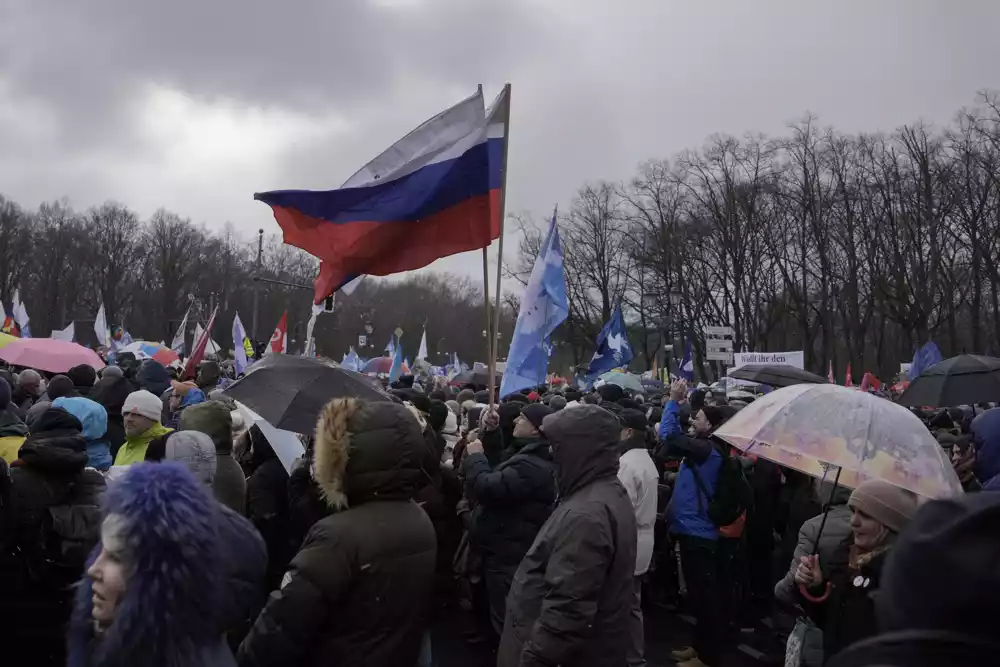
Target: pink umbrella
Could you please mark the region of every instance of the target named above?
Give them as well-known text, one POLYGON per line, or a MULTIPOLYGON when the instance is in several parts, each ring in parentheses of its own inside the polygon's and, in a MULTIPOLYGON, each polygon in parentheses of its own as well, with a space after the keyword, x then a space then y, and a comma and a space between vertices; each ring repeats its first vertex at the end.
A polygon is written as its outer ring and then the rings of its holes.
POLYGON ((44 338, 21 338, 0 349, 0 358, 11 364, 54 373, 63 373, 78 365, 88 365, 98 370, 103 369, 105 365, 96 352, 73 342, 44 338))

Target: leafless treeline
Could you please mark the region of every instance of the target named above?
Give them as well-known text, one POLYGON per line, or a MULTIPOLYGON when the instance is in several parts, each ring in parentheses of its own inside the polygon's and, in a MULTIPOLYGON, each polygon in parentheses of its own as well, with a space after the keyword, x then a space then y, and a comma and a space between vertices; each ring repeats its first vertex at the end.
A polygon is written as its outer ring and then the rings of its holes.
MULTIPOLYGON (((914 123, 889 134, 845 135, 806 116, 780 138, 713 136, 703 147, 667 160, 650 160, 628 182, 585 184, 560 220, 571 306, 570 320, 559 332, 565 363, 584 363, 592 353, 594 337, 619 298, 634 329, 631 342, 639 351, 636 367, 650 363, 660 346, 659 329, 680 348, 681 340, 693 339, 698 364, 705 356, 701 328, 712 324, 733 326, 737 351, 805 350, 807 368, 824 373, 830 360, 840 376, 849 361, 858 377, 865 368, 890 377, 924 341, 935 340, 944 353, 1000 353, 1000 110, 996 95, 983 93, 944 130, 914 123)), ((538 225, 529 225, 513 275, 525 278, 538 243, 538 225)))
MULTIPOLYGON (((258 238, 239 235, 229 224, 217 234, 163 209, 146 221, 122 204, 110 202, 82 213, 73 210, 66 201, 49 202, 30 212, 0 195, 0 297, 8 308, 16 288, 30 313, 33 336, 45 336, 75 320, 78 341, 96 345, 92 323, 99 304, 104 303, 109 324, 123 324, 135 339, 170 340, 189 305, 193 305, 192 317, 205 322, 215 304, 220 308, 213 336, 224 347, 230 346, 232 316, 238 311, 249 334, 252 327, 253 291, 258 238)), ((320 315, 315 332, 318 352, 338 359, 363 334, 376 341, 375 346, 358 351, 365 357, 379 356, 397 326, 404 330, 403 342, 407 355, 415 356, 425 319, 432 362, 443 361, 445 352, 457 352, 464 361, 486 358, 481 292, 464 280, 448 276, 423 275, 402 281, 368 280, 350 297, 340 297, 335 313, 320 315)), ((306 290, 261 282, 257 337, 266 341, 284 310, 289 310, 289 340, 293 352, 303 348, 317 263, 310 255, 282 243, 279 236, 264 239, 260 276, 310 287, 306 290)), ((501 330, 509 342, 510 317, 504 317, 501 330)))

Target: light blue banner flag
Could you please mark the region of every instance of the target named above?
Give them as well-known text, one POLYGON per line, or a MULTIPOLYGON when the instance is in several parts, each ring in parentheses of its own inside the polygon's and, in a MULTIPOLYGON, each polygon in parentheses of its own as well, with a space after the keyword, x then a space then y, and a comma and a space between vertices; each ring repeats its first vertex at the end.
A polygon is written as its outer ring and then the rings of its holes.
POLYGON ((395 356, 395 352, 396 346, 394 338, 390 336, 390 340, 384 350, 387 354, 390 358, 395 356))
POLYGON ((943 356, 935 343, 931 341, 927 343, 917 351, 915 353, 908 374, 909 379, 912 381, 927 369, 943 360, 943 356))
POLYGON ((341 365, 344 369, 360 372, 362 366, 360 362, 360 359, 352 345, 349 350, 349 351, 342 359, 341 365))
POLYGON ((243 341, 246 339, 246 333, 237 311, 234 317, 232 328, 232 333, 234 349, 234 359, 235 375, 238 379, 245 372, 248 365, 248 361, 243 341))
POLYGON ((548 232, 537 256, 522 299, 500 388, 501 398, 520 390, 544 384, 551 352, 550 336, 557 326, 565 320, 568 314, 568 301, 566 290, 563 256, 557 223, 557 215, 554 211, 548 232))
POLYGON ((694 378, 693 370, 692 349, 692 344, 689 339, 686 344, 684 355, 679 371, 679 376, 691 383, 694 378))
POLYGON ((401 343, 397 341, 393 346, 394 351, 393 358, 393 362, 389 374, 390 383, 396 381, 401 376, 404 361, 403 354, 403 349, 401 343))
POLYGON ((589 366, 587 376, 588 382, 592 382, 602 374, 611 370, 628 365, 633 357, 633 351, 628 341, 626 328, 620 306, 617 305, 610 319, 604 326, 598 336, 596 343, 596 350, 589 366))

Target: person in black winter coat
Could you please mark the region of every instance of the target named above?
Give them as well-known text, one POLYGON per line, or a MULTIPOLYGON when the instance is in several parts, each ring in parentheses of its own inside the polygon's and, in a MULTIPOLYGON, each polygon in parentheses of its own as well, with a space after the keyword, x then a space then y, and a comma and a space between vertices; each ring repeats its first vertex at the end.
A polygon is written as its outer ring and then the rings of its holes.
POLYGON ((323 410, 317 425, 312 474, 333 514, 316 522, 283 578, 281 590, 274 592, 237 654, 238 662, 244 667, 262 667, 274 665, 399 667, 415 666, 426 629, 426 613, 433 582, 436 553, 435 532, 428 516, 411 500, 424 475, 421 465, 425 447, 419 424, 406 407, 386 402, 370 403, 354 399, 334 399, 323 410))
POLYGON ((274 590, 279 587, 281 579, 299 544, 292 544, 289 531, 288 490, 289 475, 264 435, 255 424, 247 433, 251 446, 251 455, 245 470, 247 477, 247 517, 255 526, 263 538, 268 550, 267 591, 274 590))
POLYGON ((541 430, 550 442, 561 501, 541 529, 516 572, 507 601, 507 613, 497 661, 498 667, 619 667, 625 664, 631 611, 634 595, 633 576, 636 563, 637 529, 632 503, 617 476, 621 427, 617 418, 605 409, 590 405, 564 410, 545 418, 541 430))
POLYGON ((135 385, 123 376, 106 375, 99 380, 93 389, 90 398, 101 405, 106 409, 108 417, 107 431, 105 436, 109 443, 109 448, 113 460, 126 439, 123 420, 123 406, 128 396, 136 390, 135 385))
POLYGON ((469 539, 483 554, 483 568, 492 624, 498 636, 502 633, 505 615, 505 602, 514 574, 541 527, 549 517, 556 499, 556 484, 549 444, 538 429, 551 410, 543 405, 526 406, 515 421, 512 443, 508 450, 509 457, 495 468, 491 468, 479 442, 470 443, 463 467, 467 497, 475 505, 469 539))
POLYGON ((63 640, 71 609, 71 585, 79 576, 88 552, 98 541, 100 496, 106 485, 100 473, 86 467, 88 459, 80 421, 60 408, 49 408, 37 420, 21 448, 17 465, 11 468, 9 498, 0 554, 9 559, 0 570, 0 621, 8 637, 16 637, 20 660, 17 665, 65 665, 63 640), (57 534, 54 527, 58 522, 63 528, 57 534))

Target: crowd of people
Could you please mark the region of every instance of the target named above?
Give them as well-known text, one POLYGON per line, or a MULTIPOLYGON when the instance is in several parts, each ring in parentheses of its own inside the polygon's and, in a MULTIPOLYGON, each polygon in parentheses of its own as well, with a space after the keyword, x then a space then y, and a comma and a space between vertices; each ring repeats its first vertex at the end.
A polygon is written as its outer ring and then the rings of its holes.
POLYGON ((499 667, 639 666, 647 664, 644 610, 669 608, 695 616, 691 644, 676 639, 672 659, 685 667, 719 667, 741 632, 791 618, 786 665, 986 665, 1000 646, 987 628, 997 583, 1000 465, 1000 407, 921 411, 969 493, 958 498, 928 502, 877 478, 848 489, 734 450, 712 434, 741 407, 678 380, 661 392, 633 393, 609 383, 587 392, 547 385, 497 401, 483 386, 454 387, 445 379, 404 376, 387 388, 387 401, 334 397, 319 412, 315 432, 301 436, 303 456, 286 468, 258 425, 248 425, 225 393, 221 367, 204 361, 191 382, 154 361, 125 358, 97 373, 87 365, 53 377, 30 369, 0 371, 0 626, 6 633, 5 664, 47 667, 352 665, 423 667, 439 664, 430 627, 442 609, 461 609, 463 640, 487 647, 499 667))

